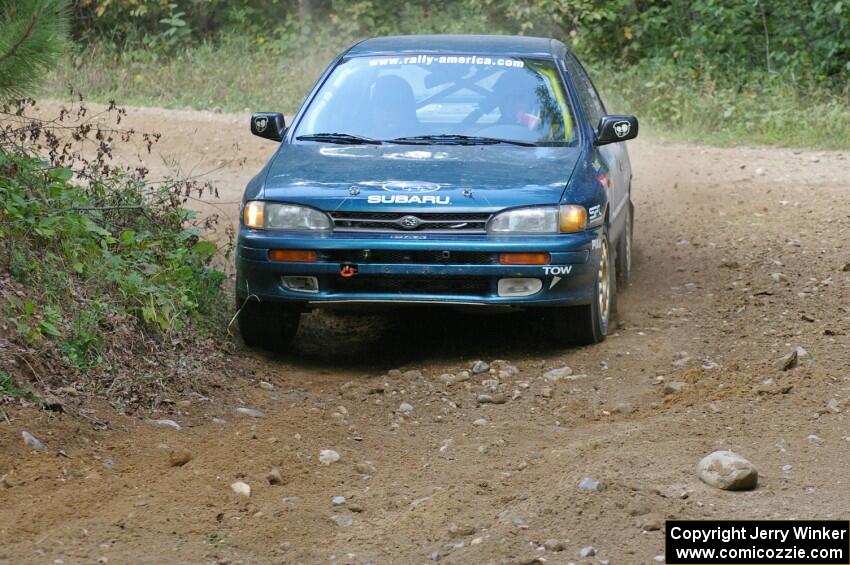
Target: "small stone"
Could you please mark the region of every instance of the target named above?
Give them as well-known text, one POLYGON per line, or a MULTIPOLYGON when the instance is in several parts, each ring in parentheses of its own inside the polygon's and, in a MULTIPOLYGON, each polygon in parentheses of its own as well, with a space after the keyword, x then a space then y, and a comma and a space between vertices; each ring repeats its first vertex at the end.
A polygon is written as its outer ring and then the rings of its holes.
POLYGON ((850 262, 846 263, 845 263, 841 270, 844 272, 850 272, 850 262))
POLYGON ((546 387, 541 390, 541 396, 544 398, 552 398, 553 394, 553 389, 548 387, 546 387))
POLYGON ((590 477, 584 477, 578 484, 578 488, 582 490, 589 491, 601 491, 604 487, 601 482, 597 480, 590 477))
POLYGON ((446 384, 453 384, 458 381, 456 381, 456 379, 455 375, 448 373, 444 373, 439 376, 438 379, 446 384))
POLYGON ((752 463, 734 452, 721 450, 711 453, 703 458, 697 465, 697 475, 704 483, 717 488, 727 490, 751 490, 757 486, 758 478, 758 472, 752 463))
POLYGON ((482 360, 477 360, 472 364, 471 369, 472 374, 480 374, 489 371, 490 367, 489 364, 482 360))
POLYGON ((466 524, 451 524, 449 527, 449 533, 454 536, 468 536, 473 535, 476 531, 476 527, 472 525, 466 524))
POLYGON ((553 369, 548 371, 543 374, 543 378, 548 381, 552 382, 556 382, 571 375, 573 371, 570 367, 564 365, 564 367, 553 369))
POLYGON ((251 487, 246 483, 242 481, 238 481, 231 484, 231 489, 237 494, 244 495, 242 496, 250 497, 251 493, 251 487))
POLYGON ((554 552, 560 552, 566 550, 566 544, 563 540, 553 539, 548 539, 543 542, 544 547, 547 551, 554 552))
POLYGON ((412 405, 406 402, 403 402, 399 407, 399 411, 403 413, 407 414, 411 413, 414 409, 412 405))
POLYGON ((473 426, 483 426, 487 424, 489 422, 485 419, 483 418, 479 418, 473 421, 473 426))
POLYGON ((595 547, 591 546, 586 546, 581 548, 579 555, 583 558, 592 557, 590 556, 595 556, 597 551, 595 547))
POLYGON ((360 463, 355 464, 355 471, 363 475, 373 475, 377 472, 375 467, 370 461, 358 462, 360 463))
POLYGON ((779 283, 787 281, 787 277, 783 274, 779 272, 774 272, 776 273, 771 273, 770 276, 771 280, 776 283, 779 283))
POLYGON ((674 394, 680 392, 684 390, 688 387, 687 383, 675 381, 665 383, 663 390, 663 395, 669 395, 674 394))
POLYGON ((814 434, 810 434, 812 435, 807 436, 807 440, 813 443, 819 443, 821 442, 821 438, 814 434))
POLYGON ((355 502, 356 503, 350 503, 347 505, 350 511, 357 513, 361 513, 364 511, 364 507, 361 505, 355 502))
POLYGON ((172 467, 181 467, 191 461, 193 457, 192 453, 187 449, 173 449, 169 454, 169 462, 172 467))
POLYGON ((838 400, 833 398, 828 401, 826 406, 827 410, 831 412, 836 414, 841 412, 840 404, 838 400))
POLYGON ((250 408, 240 407, 236 409, 236 413, 243 415, 255 418, 261 418, 265 417, 265 413, 259 410, 250 408))
POLYGON ((22 431, 21 434, 26 445, 34 449, 43 451, 47 449, 44 443, 27 431, 22 431))
POLYGON ((278 468, 273 468, 266 476, 267 480, 270 485, 278 485, 283 484, 283 478, 281 473, 278 468))
POLYGON ((630 403, 626 402, 620 402, 612 409, 612 413, 627 415, 635 413, 638 409, 630 403))
POLYGON ((409 370, 404 372, 401 376, 404 378, 409 379, 413 379, 413 380, 422 378, 422 372, 419 370, 409 370))
POLYGON ((643 531, 658 531, 663 529, 664 525, 664 518, 656 514, 649 514, 643 518, 641 523, 641 527, 643 531))
POLYGON ((785 371, 792 369, 796 367, 798 363, 797 354, 796 350, 793 350, 788 353, 775 361, 773 364, 776 368, 780 370, 785 371))
POLYGON ((322 449, 319 454, 319 461, 325 465, 329 465, 336 462, 340 460, 340 454, 334 450, 328 449, 322 449))
POLYGON ((816 319, 812 316, 805 313, 801 315, 801 320, 807 322, 812 323, 816 321, 816 319))
POLYGON ((170 427, 180 432, 181 427, 178 423, 173 420, 167 419, 160 419, 158 420, 148 420, 148 422, 154 425, 161 427, 170 427))
POLYGON ((627 511, 630 516, 643 516, 651 513, 652 509, 646 502, 642 501, 637 501, 630 505, 627 511))
POLYGON ((269 390, 270 391, 274 389, 274 385, 271 383, 264 381, 260 381, 259 383, 259 387, 265 390, 269 390))
POLYGON ((335 506, 341 506, 346 504, 346 498, 343 496, 334 496, 332 499, 332 505, 335 506))
POLYGON ((786 472, 790 472, 793 468, 794 467, 790 464, 786 464, 782 466, 782 471, 788 473, 786 472))
POLYGON ((470 375, 469 371, 461 371, 455 375, 455 382, 464 382, 469 381, 470 377, 470 375))
POLYGON ((340 527, 347 527, 353 525, 353 516, 346 514, 338 514, 340 515, 335 515, 330 518, 335 523, 340 527))
POLYGON ((483 404, 503 404, 506 402, 506 398, 504 394, 496 394, 492 395, 482 394, 477 396, 478 403, 483 404))

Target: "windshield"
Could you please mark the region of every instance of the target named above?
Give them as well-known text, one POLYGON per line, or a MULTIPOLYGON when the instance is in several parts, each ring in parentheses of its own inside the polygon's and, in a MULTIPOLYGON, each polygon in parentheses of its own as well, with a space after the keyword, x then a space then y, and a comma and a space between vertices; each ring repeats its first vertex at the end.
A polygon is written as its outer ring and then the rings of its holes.
POLYGON ((341 61, 322 86, 299 123, 294 137, 315 141, 340 141, 320 134, 345 134, 349 143, 353 137, 379 141, 413 138, 422 143, 459 142, 481 140, 502 140, 544 145, 561 145, 576 141, 572 115, 558 72, 551 60, 459 55, 423 55, 356 57, 341 61))

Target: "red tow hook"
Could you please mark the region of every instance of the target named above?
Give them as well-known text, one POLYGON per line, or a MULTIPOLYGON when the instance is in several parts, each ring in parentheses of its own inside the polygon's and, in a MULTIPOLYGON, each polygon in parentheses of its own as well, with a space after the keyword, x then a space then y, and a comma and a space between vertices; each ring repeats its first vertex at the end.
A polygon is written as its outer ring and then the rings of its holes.
POLYGON ((355 276, 358 272, 358 267, 353 264, 341 264, 339 273, 342 278, 350 278, 355 276))

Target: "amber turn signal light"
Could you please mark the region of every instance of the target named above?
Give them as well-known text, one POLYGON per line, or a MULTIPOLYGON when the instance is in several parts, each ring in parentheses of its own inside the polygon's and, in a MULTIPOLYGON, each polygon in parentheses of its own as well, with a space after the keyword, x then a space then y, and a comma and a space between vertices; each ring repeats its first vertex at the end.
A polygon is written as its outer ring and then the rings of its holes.
POLYGON ((549 253, 501 253, 499 256, 499 262, 503 265, 542 265, 549 264, 550 260, 550 256, 549 253))
POLYGON ((582 231, 587 227, 587 211, 583 206, 575 205, 562 205, 560 208, 560 233, 572 233, 582 231))
POLYGON ((296 250, 274 249, 269 252, 269 260, 283 262, 317 262, 317 255, 316 251, 310 250, 296 250))

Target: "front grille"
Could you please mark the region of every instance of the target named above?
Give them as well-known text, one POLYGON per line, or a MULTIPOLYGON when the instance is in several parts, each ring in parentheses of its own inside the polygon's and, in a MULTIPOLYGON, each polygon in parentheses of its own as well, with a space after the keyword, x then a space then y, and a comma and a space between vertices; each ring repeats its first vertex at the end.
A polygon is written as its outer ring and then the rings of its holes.
POLYGON ((320 252, 320 261, 328 262, 371 263, 402 264, 458 264, 479 265, 498 264, 498 254, 482 252, 462 251, 418 250, 325 250, 320 252))
POLYGON ((421 295, 465 295, 478 296, 490 294, 490 280, 485 277, 391 277, 369 276, 357 276, 349 279, 337 278, 331 279, 328 284, 329 290, 333 292, 360 294, 370 293, 375 294, 421 295))
POLYGON ((336 231, 377 231, 428 232, 453 233, 486 233, 486 225, 491 216, 491 213, 406 213, 384 212, 351 212, 337 211, 330 214, 336 231))

